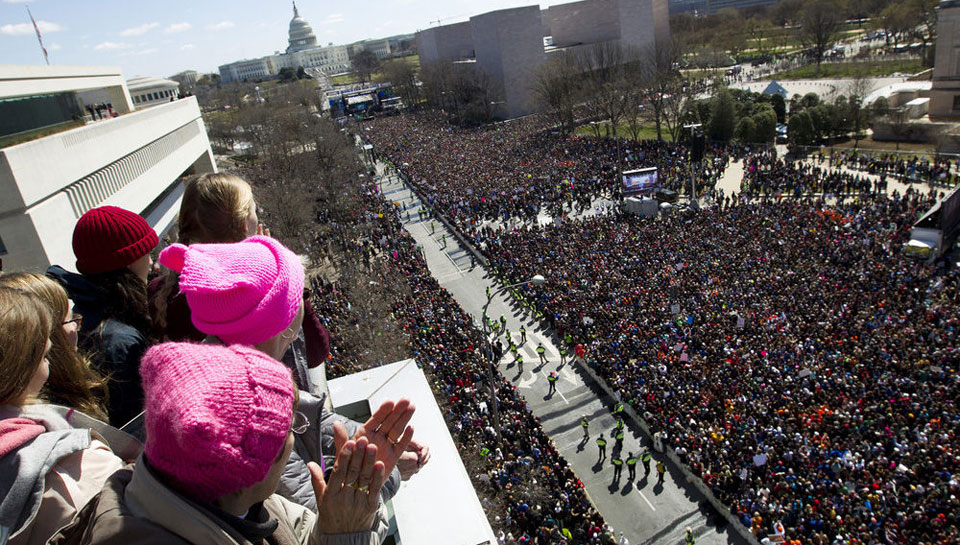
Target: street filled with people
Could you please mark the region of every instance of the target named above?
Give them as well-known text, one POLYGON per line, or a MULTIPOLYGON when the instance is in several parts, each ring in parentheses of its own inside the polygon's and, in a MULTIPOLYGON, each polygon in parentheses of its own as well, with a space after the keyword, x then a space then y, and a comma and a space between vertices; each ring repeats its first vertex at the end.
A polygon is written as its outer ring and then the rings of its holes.
MULTIPOLYGON (((616 213, 541 225, 526 223, 514 226, 476 221, 485 213, 502 214, 528 210, 550 193, 557 177, 602 180, 583 192, 615 190, 616 145, 580 136, 524 135, 521 128, 486 130, 429 127, 424 119, 404 117, 379 122, 363 134, 386 159, 399 166, 426 199, 482 248, 493 270, 508 284, 541 273, 548 283, 522 289, 560 339, 587 347, 585 359, 637 412, 758 538, 779 532, 802 543, 948 543, 958 540, 960 450, 957 373, 958 283, 956 269, 910 261, 900 251, 912 225, 942 194, 915 190, 887 195, 882 186, 856 179, 832 178, 829 170, 806 167, 747 157, 748 187, 770 187, 771 199, 728 198, 701 212, 646 219, 616 213), (555 142, 534 161, 523 153, 529 138, 555 142), (495 196, 515 196, 516 207, 485 209, 483 203, 495 196), (840 201, 823 201, 822 193, 856 193, 840 201)), ((682 172, 682 146, 643 143, 644 159, 658 161, 671 180, 671 159, 682 172)), ((739 154, 716 147, 709 151, 718 169, 739 154)))

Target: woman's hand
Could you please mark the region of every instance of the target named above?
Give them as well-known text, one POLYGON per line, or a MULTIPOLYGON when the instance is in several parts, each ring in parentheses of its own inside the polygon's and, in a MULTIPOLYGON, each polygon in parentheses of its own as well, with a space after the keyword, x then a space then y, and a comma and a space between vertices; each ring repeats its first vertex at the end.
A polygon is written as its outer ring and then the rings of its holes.
POLYGON ((379 492, 386 479, 384 464, 377 460, 377 447, 362 437, 355 441, 346 439, 346 431, 342 423, 335 422, 334 431, 337 454, 329 482, 325 482, 320 466, 314 462, 307 463, 317 501, 318 531, 324 534, 334 534, 370 531, 379 506, 379 492))
POLYGON ((398 402, 388 401, 384 402, 368 421, 361 426, 352 439, 357 442, 360 438, 366 438, 370 444, 377 447, 377 460, 383 463, 387 475, 389 475, 412 440, 414 431, 412 426, 407 426, 415 411, 415 407, 409 400, 404 398, 398 402))

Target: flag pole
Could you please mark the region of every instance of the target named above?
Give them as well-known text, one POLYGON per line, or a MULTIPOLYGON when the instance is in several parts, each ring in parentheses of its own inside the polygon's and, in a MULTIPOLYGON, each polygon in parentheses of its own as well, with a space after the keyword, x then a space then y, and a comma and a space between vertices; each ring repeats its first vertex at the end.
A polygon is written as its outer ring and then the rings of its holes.
POLYGON ((26 6, 27 11, 36 33, 37 38, 45 60, 46 64, 49 65, 49 60, 47 51, 43 44, 41 35, 37 24, 28 6, 26 6))

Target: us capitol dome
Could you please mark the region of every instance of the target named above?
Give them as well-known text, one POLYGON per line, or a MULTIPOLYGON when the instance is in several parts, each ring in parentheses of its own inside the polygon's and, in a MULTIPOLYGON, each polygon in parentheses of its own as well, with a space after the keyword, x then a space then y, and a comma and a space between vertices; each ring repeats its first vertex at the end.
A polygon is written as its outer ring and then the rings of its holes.
POLYGON ((289 25, 289 44, 286 53, 293 53, 317 47, 317 39, 308 23, 300 16, 297 8, 295 2, 293 2, 294 16, 289 25))

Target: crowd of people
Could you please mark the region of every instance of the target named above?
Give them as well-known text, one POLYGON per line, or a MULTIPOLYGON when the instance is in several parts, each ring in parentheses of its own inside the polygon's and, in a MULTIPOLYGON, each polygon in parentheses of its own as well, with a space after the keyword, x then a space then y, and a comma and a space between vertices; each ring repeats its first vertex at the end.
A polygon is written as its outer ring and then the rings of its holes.
POLYGON ((775 150, 768 150, 748 155, 744 161, 744 175, 740 191, 749 198, 784 196, 798 197, 806 195, 833 195, 838 197, 865 194, 886 194, 887 184, 885 176, 875 179, 843 170, 838 162, 834 168, 830 168, 821 162, 809 163, 798 161, 790 161, 777 157, 775 150))
MULTIPOLYGON (((574 135, 569 138, 549 130, 541 130, 529 120, 495 125, 479 129, 462 129, 446 124, 438 115, 418 114, 381 118, 364 129, 360 135, 372 144, 379 155, 389 160, 431 207, 451 220, 465 233, 471 233, 487 220, 510 219, 531 220, 544 209, 559 218, 564 207, 587 207, 598 195, 613 200, 622 199, 620 171, 656 166, 665 187, 680 190, 688 186, 691 165, 685 145, 650 140, 603 139, 574 135)), ((728 164, 733 153, 712 153, 698 174, 697 191, 702 194, 712 189, 728 164)))
MULTIPOLYGON (((901 255, 911 224, 935 202, 935 195, 912 190, 887 196, 883 186, 833 170, 787 163, 758 154, 747 157, 746 193, 800 197, 757 201, 733 198, 698 214, 686 213, 655 220, 612 214, 545 225, 470 224, 466 230, 507 284, 542 273, 549 282, 523 290, 559 336, 588 346, 586 361, 631 404, 747 527, 760 537, 779 532, 802 543, 950 543, 960 539, 960 455, 956 331, 959 326, 956 269, 917 263, 901 255), (829 206, 821 197, 823 193, 856 194, 829 206)), ((500 146, 489 161, 466 148, 495 146, 491 131, 461 132, 452 128, 429 130, 417 119, 377 125, 378 135, 366 134, 431 202, 456 223, 470 202, 466 188, 509 188, 523 178, 514 175, 519 156, 500 146), (482 173, 509 171, 490 185, 482 173)), ((595 172, 613 172, 616 156, 595 153, 610 145, 576 137, 555 146, 572 165, 597 163, 595 172)), ((553 176, 555 157, 528 167, 530 179, 553 176)))
MULTIPOLYGON (((378 284, 398 281, 393 273, 398 271, 410 294, 390 303, 394 317, 410 338, 411 356, 425 369, 459 450, 502 544, 610 543, 611 534, 585 494, 583 485, 542 429, 516 388, 497 373, 495 380, 499 421, 494 420, 490 385, 487 369, 493 356, 492 346, 466 313, 431 274, 414 239, 402 228, 401 211, 386 200, 373 181, 361 181, 364 192, 362 221, 371 223, 363 240, 329 241, 341 247, 363 247, 379 276, 378 284)), ((337 356, 328 370, 333 376, 356 370, 354 365, 335 362, 350 355, 339 349, 336 332, 351 317, 339 281, 315 280, 317 308, 322 309, 333 338, 331 349, 337 356)), ((370 297, 380 297, 382 293, 371 287, 370 297)))
POLYGON ((902 154, 887 152, 877 152, 861 150, 835 150, 831 152, 820 151, 813 155, 821 165, 825 160, 830 166, 843 167, 876 175, 882 178, 894 177, 906 183, 915 182, 923 182, 951 186, 957 185, 958 160, 945 155, 934 156, 902 154))

